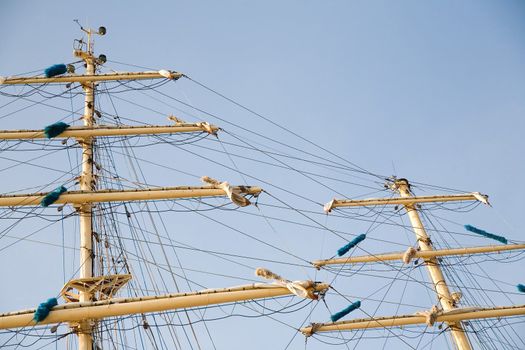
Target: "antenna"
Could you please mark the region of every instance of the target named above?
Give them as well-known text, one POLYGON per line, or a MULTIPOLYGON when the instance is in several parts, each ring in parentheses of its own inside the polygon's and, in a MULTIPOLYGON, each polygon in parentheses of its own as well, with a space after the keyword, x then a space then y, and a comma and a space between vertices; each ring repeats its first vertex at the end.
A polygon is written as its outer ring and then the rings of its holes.
MULTIPOLYGON (((78 24, 81 30, 86 33, 88 37, 87 42, 87 46, 86 51, 88 54, 92 54, 94 52, 93 47, 92 35, 95 34, 102 36, 104 36, 105 35, 107 31, 106 27, 102 26, 99 27, 98 30, 88 28, 88 29, 84 28, 80 23, 78 19, 75 19, 74 22, 78 24)), ((83 39, 79 39, 74 41, 79 45, 75 50, 75 56, 80 57, 84 59, 83 55, 82 57, 77 55, 77 51, 81 51, 85 48, 83 39)), ((106 62, 105 61, 105 54, 100 56, 104 56, 104 60, 102 63, 106 62)))

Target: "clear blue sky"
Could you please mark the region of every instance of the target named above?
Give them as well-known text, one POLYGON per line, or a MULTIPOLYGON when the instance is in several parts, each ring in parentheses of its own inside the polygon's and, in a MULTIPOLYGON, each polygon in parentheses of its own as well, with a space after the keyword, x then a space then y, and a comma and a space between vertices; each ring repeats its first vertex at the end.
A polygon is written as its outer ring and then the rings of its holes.
MULTIPOLYGON (((149 67, 178 70, 236 100, 278 123, 374 173, 399 176, 423 183, 490 194, 494 209, 481 207, 461 220, 501 233, 516 241, 524 241, 520 223, 523 216, 525 128, 525 1, 345 1, 150 1, 136 2, 114 1, 56 1, 52 2, 3 0, 0 5, 0 76, 32 71, 55 63, 71 62, 72 40, 81 36, 73 18, 88 26, 107 26, 107 35, 96 42, 96 52, 106 54, 109 60, 149 67)), ((297 139, 247 113, 215 103, 218 99, 186 82, 179 82, 174 93, 193 104, 235 123, 301 148, 313 150, 297 139)), ((294 330, 278 331, 279 323, 235 319, 212 324, 218 349, 226 348, 230 337, 238 336, 233 349, 255 337, 254 324, 269 338, 275 330, 276 340, 261 339, 250 348, 285 348, 294 330), (228 328, 236 325, 243 331, 239 335, 228 328)), ((43 292, 16 277, 17 271, 8 270, 7 264, 26 249, 39 249, 20 244, 1 253, 2 272, 12 280, 0 294, 0 310, 25 309, 44 299, 61 285, 51 285, 43 292), (30 291, 17 296, 15 282, 30 291)), ((52 116, 36 115, 31 113, 0 119, 0 129, 38 127, 54 120, 52 116)), ((298 181, 299 175, 288 174, 289 178, 278 178, 279 184, 298 192, 304 190, 321 203, 337 195, 323 187, 306 190, 298 181)), ((285 239, 294 252, 308 259, 332 254, 309 246, 299 234, 285 239)), ((191 173, 204 174, 211 166, 185 159, 175 163, 191 173)), ((525 276, 515 277, 506 265, 492 270, 508 283, 525 283, 525 276)), ((148 123, 159 124, 164 120, 130 108, 121 111, 148 123)), ((0 174, 8 192, 25 188, 11 173, 0 174)), ((255 172, 269 179, 278 173, 245 165, 250 175, 255 172)), ((347 186, 340 191, 354 197, 373 191, 347 186)), ((265 250, 241 246, 251 255, 271 254, 265 250)), ((183 179, 195 183, 171 183, 152 175, 152 181, 166 181, 163 185, 196 184, 197 179, 183 179)), ((342 221, 332 222, 327 218, 320 221, 353 231, 342 221)), ((297 336, 290 348, 303 348, 303 337, 297 336)), ((368 246, 376 253, 395 247, 368 246)), ((307 348, 322 348, 322 344, 313 340, 307 348)), ((377 348, 363 342, 358 344, 359 349, 377 348)), ((297 319, 288 322, 297 328, 304 319, 297 319)), ((29 261, 23 268, 29 274, 34 265, 29 261)), ((152 159, 162 162, 166 156, 155 154, 152 159)), ((276 228, 277 234, 288 232, 285 226, 276 228)), ((195 244, 207 244, 204 238, 196 238, 195 244)), ((513 266, 523 272, 523 260, 513 266)), ((331 250, 344 242, 333 240, 331 250)), ((522 334, 525 330, 522 324, 515 329, 522 334)), ((244 180, 237 174, 232 182, 244 180)), ((299 272, 293 278, 307 278, 299 272)), ((350 290, 348 294, 359 295, 359 291, 350 290)), ((524 303, 524 297, 512 301, 524 303)), ((3 96, 0 105, 8 102, 3 96)))

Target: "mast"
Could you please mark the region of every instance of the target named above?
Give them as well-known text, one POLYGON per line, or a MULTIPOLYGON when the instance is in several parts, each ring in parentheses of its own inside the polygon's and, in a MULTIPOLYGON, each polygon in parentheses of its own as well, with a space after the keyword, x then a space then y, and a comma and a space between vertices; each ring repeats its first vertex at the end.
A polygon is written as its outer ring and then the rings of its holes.
MULTIPOLYGON (((80 82, 84 92, 83 126, 68 127, 55 137, 63 138, 74 137, 82 149, 82 164, 79 179, 80 191, 68 191, 63 186, 58 188, 61 192, 49 203, 43 200, 51 193, 39 193, 8 195, 0 195, 0 206, 28 206, 58 204, 72 204, 79 214, 80 238, 80 259, 79 278, 67 282, 60 293, 66 303, 53 309, 46 318, 37 322, 34 318, 35 309, 0 314, 0 328, 13 328, 31 325, 67 322, 78 337, 79 350, 94 350, 93 334, 98 322, 106 317, 164 311, 200 306, 274 297, 294 294, 301 297, 315 300, 329 288, 328 284, 309 281, 290 281, 273 274, 275 282, 271 284, 258 284, 165 295, 145 296, 133 298, 114 298, 114 294, 133 277, 129 274, 94 276, 93 229, 93 203, 121 201, 133 201, 226 196, 236 205, 242 207, 251 204, 246 195, 258 196, 263 189, 253 186, 233 186, 226 182, 221 182, 206 176, 200 179, 208 185, 202 186, 187 186, 134 189, 130 190, 98 189, 95 182, 94 169, 94 148, 97 137, 167 134, 182 132, 196 132, 214 134, 220 129, 206 122, 186 123, 174 117, 168 117, 176 124, 168 126, 97 126, 95 120, 95 91, 97 82, 145 79, 179 79, 183 74, 172 71, 96 74, 96 66, 105 62, 105 56, 94 57, 92 35, 105 35, 106 29, 102 26, 97 31, 80 27, 88 36, 87 45, 81 39, 73 54, 85 62, 85 74, 48 77, 17 77, 2 79, 0 84, 13 85, 80 82)), ((50 138, 46 130, 2 130, 0 134, 0 140, 14 140, 50 138)))
MULTIPOLYGON (((93 277, 93 260, 92 237, 93 233, 92 224, 92 203, 84 203, 76 207, 80 217, 80 265, 79 278, 89 278, 93 277)), ((80 189, 84 191, 92 191, 95 187, 93 176, 93 145, 95 141, 94 137, 89 136, 81 139, 80 143, 82 148, 82 172, 80 176, 80 189)), ((94 105, 95 101, 94 97, 95 83, 92 81, 87 81, 82 84, 85 95, 83 122, 84 126, 89 127, 93 127, 94 123, 94 105)), ((95 325, 87 319, 79 322, 78 332, 79 350, 92 350, 93 346, 93 342, 92 333, 95 325)), ((75 55, 80 57, 85 61, 87 75, 95 75, 95 59, 93 55, 92 30, 81 28, 88 34, 87 51, 76 50, 75 55)), ((79 291, 80 302, 87 302, 92 300, 92 294, 87 291, 79 291)), ((105 35, 105 29, 97 31, 97 34, 105 35)))
MULTIPOLYGON (((452 310, 456 308, 445 278, 442 272, 437 258, 434 257, 425 259, 425 264, 436 291, 438 300, 444 311, 452 310)), ((413 229, 416 235, 418 244, 421 251, 425 252, 434 250, 430 239, 419 216, 417 209, 416 204, 412 203, 404 205, 413 229)), ((451 330, 451 333, 458 350, 471 350, 472 348, 465 332, 463 326, 460 322, 447 322, 451 330)), ((392 187, 398 191, 401 197, 406 198, 412 197, 410 190, 410 185, 406 179, 400 179, 395 181, 392 187)))
POLYGON ((451 293, 440 267, 438 257, 444 257, 448 256, 482 254, 525 249, 525 244, 511 244, 513 245, 470 247, 434 250, 430 239, 422 223, 417 209, 420 203, 445 202, 475 200, 489 205, 488 196, 476 192, 453 195, 423 196, 413 196, 410 190, 410 183, 405 179, 395 179, 388 187, 400 193, 400 197, 390 198, 377 198, 353 200, 349 199, 333 199, 325 205, 324 210, 327 214, 337 207, 354 207, 384 205, 403 205, 408 215, 413 229, 417 238, 419 250, 415 250, 411 247, 405 252, 366 255, 313 261, 312 265, 318 269, 328 265, 341 265, 359 263, 373 263, 400 260, 407 264, 412 258, 422 258, 426 265, 440 304, 442 309, 434 306, 429 310, 425 310, 412 315, 398 315, 383 317, 372 317, 364 319, 356 319, 326 323, 313 323, 309 326, 299 330, 307 337, 320 332, 337 332, 364 329, 399 327, 420 324, 432 326, 437 322, 443 322, 448 325, 456 348, 462 350, 472 348, 461 321, 517 316, 525 315, 525 305, 489 307, 472 307, 456 308, 457 299, 451 293))
MULTIPOLYGON (((440 305, 442 310, 436 309, 440 312, 451 312, 457 308, 444 276, 441 270, 437 256, 441 256, 452 255, 449 253, 462 253, 458 251, 438 254, 434 250, 430 239, 419 216, 417 208, 418 203, 447 202, 457 201, 476 200, 489 205, 488 197, 478 192, 474 192, 465 194, 453 195, 426 196, 416 197, 411 194, 409 182, 405 179, 395 179, 389 187, 399 193, 401 197, 393 198, 355 200, 345 199, 334 199, 325 205, 324 209, 327 214, 334 208, 341 207, 353 207, 383 205, 403 205, 409 217, 413 230, 416 235, 420 253, 422 254, 435 290, 440 305)), ((471 350, 472 348, 461 322, 456 320, 451 321, 443 320, 448 324, 451 331, 452 338, 458 350, 471 350)), ((378 259, 371 258, 359 259, 367 262, 391 260, 399 257, 397 256, 383 256, 378 259)), ((328 264, 339 263, 345 263, 343 259, 328 260, 328 264)), ((489 249, 478 249, 477 254, 486 251, 495 251, 496 249, 487 248, 489 249)), ((318 261, 313 264, 318 267, 324 265, 322 261, 318 261)), ((314 327, 316 330, 325 329, 323 324, 322 327, 314 327)))

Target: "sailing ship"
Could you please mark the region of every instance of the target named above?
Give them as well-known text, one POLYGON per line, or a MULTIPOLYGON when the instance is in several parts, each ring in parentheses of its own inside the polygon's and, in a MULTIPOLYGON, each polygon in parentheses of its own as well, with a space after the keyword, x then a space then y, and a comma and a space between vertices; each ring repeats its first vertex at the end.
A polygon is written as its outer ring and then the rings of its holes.
POLYGON ((53 65, 44 70, 0 78, 0 94, 13 100, 2 105, 2 119, 37 106, 50 113, 38 119, 50 123, 38 128, 24 127, 25 120, 18 120, 20 128, 0 131, 3 173, 15 167, 27 169, 17 180, 19 188, 5 189, 0 197, 3 252, 19 255, 25 262, 2 268, 27 277, 13 284, 5 277, 3 289, 27 297, 27 290, 39 295, 40 306, 4 300, 0 323, 2 348, 140 349, 279 348, 380 348, 523 349, 524 306, 518 302, 525 288, 517 281, 503 281, 485 271, 484 265, 523 262, 524 243, 456 221, 480 205, 490 207, 488 196, 479 192, 461 191, 373 173, 251 110, 182 73, 166 69, 126 72, 114 70, 112 65, 125 65, 94 53, 94 37, 106 35, 106 28, 88 29, 81 27, 85 37, 74 42, 74 63, 53 65), (213 113, 175 95, 172 88, 182 80, 188 81, 234 106, 256 116, 312 148, 300 147, 258 132, 254 126, 236 125, 218 113, 213 113), (25 244, 38 246, 38 254, 26 254, 24 249, 14 250, 25 244), (154 102, 173 111, 170 115, 142 102, 154 102), (313 187, 326 192, 324 203, 314 196, 313 187), (167 119, 164 125, 150 122, 155 114, 167 119), (285 179, 270 181, 265 174, 266 170, 285 179), (190 158, 201 160, 187 170, 190 158))

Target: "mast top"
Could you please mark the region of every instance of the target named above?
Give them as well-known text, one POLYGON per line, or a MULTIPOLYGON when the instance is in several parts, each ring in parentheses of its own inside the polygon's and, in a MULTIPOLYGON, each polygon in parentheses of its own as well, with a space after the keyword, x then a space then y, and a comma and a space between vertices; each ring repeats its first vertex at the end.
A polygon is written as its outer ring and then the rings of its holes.
POLYGON ((106 29, 104 26, 100 26, 97 30, 89 28, 85 28, 81 25, 78 20, 74 20, 80 27, 81 30, 87 34, 87 42, 84 41, 84 38, 79 39, 75 39, 74 44, 74 56, 81 58, 86 61, 91 60, 95 61, 95 63, 102 64, 106 62, 106 56, 102 54, 96 59, 94 59, 94 41, 92 37, 94 34, 102 36, 106 34, 106 29))
POLYGON ((411 186, 407 178, 397 178, 396 176, 392 176, 392 177, 387 178, 384 187, 387 189, 393 190, 395 192, 399 191, 399 189, 408 189, 409 192, 411 186))

